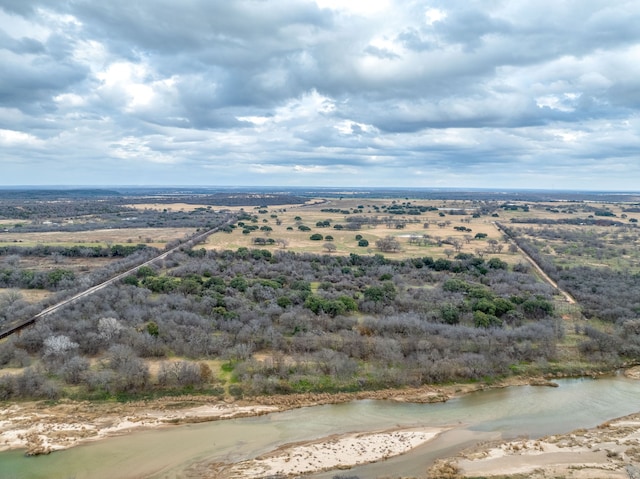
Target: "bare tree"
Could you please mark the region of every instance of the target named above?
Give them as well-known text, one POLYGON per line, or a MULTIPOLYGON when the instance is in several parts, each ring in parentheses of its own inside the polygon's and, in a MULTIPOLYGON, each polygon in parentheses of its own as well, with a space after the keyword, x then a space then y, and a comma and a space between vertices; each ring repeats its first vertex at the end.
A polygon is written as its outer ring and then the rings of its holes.
POLYGON ((337 249, 336 245, 330 242, 327 242, 323 244, 323 248, 329 253, 335 252, 337 249))
POLYGON ((282 249, 286 249, 289 245, 289 240, 284 238, 280 238, 275 240, 276 244, 278 244, 281 248, 282 249))
POLYGON ((101 338, 102 338, 106 341, 110 341, 110 340, 118 335, 124 328, 120 322, 116 318, 110 317, 106 317, 104 318, 100 318, 98 322, 98 332, 101 338))
POLYGON ((392 236, 388 236, 384 238, 376 241, 376 246, 380 251, 387 252, 396 252, 400 250, 400 243, 392 236))

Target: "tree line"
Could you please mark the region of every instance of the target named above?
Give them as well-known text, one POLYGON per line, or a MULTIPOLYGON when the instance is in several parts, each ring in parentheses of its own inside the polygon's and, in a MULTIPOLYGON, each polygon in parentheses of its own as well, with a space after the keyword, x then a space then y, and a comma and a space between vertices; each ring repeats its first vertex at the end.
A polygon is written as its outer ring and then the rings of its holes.
POLYGON ((562 333, 553 306, 553 289, 535 279, 524 265, 510 269, 505 262, 467 254, 448 260, 427 257, 395 262, 380 255, 331 256, 241 248, 236 251, 185 250, 171 256, 162 267, 144 267, 130 277, 56 313, 0 345, 0 364, 29 366, 23 375, 0 378, 0 397, 39 397, 65 394, 66 385, 75 385, 74 393, 95 398, 179 389, 221 392, 224 380, 229 393, 235 396, 314 391, 348 391, 439 382, 472 380, 509 374, 513 366, 522 362, 545 363, 556 358, 556 343, 562 333), (217 377, 205 367, 204 359, 222 359, 228 378, 217 377), (146 359, 162 361, 162 375, 151 378, 146 359), (176 366, 164 361, 174 355, 186 361, 176 366))

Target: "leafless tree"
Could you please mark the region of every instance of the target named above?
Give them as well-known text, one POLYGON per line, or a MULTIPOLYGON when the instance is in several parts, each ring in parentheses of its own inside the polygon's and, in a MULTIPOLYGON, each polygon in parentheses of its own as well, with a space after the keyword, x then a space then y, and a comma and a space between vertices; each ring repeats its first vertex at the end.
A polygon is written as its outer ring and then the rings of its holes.
POLYGON ((330 242, 327 242, 323 244, 323 248, 329 253, 335 252, 337 249, 336 245, 335 244, 330 242))
POLYGON ((400 244, 393 236, 388 236, 384 238, 376 241, 376 246, 380 251, 387 252, 396 252, 401 249, 400 244))

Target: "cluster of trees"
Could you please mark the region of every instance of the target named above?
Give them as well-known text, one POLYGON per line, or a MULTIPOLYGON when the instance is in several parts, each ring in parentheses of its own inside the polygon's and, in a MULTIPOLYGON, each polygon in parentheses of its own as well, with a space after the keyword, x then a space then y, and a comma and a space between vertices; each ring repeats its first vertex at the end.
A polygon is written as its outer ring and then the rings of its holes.
POLYGON ((575 225, 580 226, 584 225, 595 226, 620 226, 633 227, 637 226, 634 221, 629 223, 616 220, 604 219, 602 217, 596 218, 591 215, 589 217, 561 218, 520 217, 512 218, 511 222, 515 224, 534 224, 557 225, 575 225))
POLYGON ((0 288, 48 289, 53 291, 70 288, 74 285, 76 276, 74 272, 68 269, 62 268, 56 268, 52 270, 44 271, 40 271, 29 269, 23 269, 12 267, 4 267, 0 266, 0 288))
POLYGON ((464 255, 448 260, 427 257, 395 262, 380 255, 329 256, 242 248, 237 251, 188 250, 173 255, 162 268, 144 267, 132 276, 54 314, 0 345, 0 366, 33 363, 29 374, 41 377, 39 386, 25 389, 6 376, 0 383, 6 397, 53 395, 52 385, 72 384, 85 395, 96 397, 138 393, 149 388, 221 391, 219 382, 200 360, 222 358, 232 379, 232 395, 317 391, 355 390, 479 378, 507 374, 513 364, 553 360, 559 332, 551 303, 553 289, 537 281, 524 268, 511 271, 503 261, 464 255), (144 360, 150 358, 167 361, 158 377, 152 380, 144 360), (184 358, 184 363, 172 364, 167 359, 173 355, 184 358))
POLYGON ((146 249, 147 245, 141 244, 133 245, 129 244, 123 245, 119 244, 108 246, 80 246, 76 245, 72 246, 56 246, 42 244, 31 247, 27 247, 12 245, 0 246, 0 260, 5 260, 10 257, 71 257, 76 258, 80 257, 87 258, 123 257, 131 255, 137 251, 146 249))
POLYGON ((376 246, 380 251, 385 252, 395 252, 400 251, 401 247, 399 241, 395 237, 391 236, 387 236, 384 238, 382 238, 376 241, 376 246))
POLYGON ((22 198, 4 198, 0 203, 0 218, 11 219, 40 221, 44 219, 57 218, 76 218, 87 215, 106 215, 124 213, 135 211, 131 208, 124 207, 117 202, 113 196, 104 201, 86 200, 58 200, 54 201, 44 200, 26 200, 22 198))
POLYGON ((544 271, 579 302, 583 315, 588 319, 595 319, 612 324, 613 327, 603 331, 588 325, 578 328, 578 332, 584 334, 586 338, 579 345, 580 351, 587 359, 616 365, 626 361, 637 361, 640 357, 640 278, 640 274, 627 268, 619 269, 603 266, 592 266, 580 264, 559 265, 560 261, 566 262, 573 256, 590 256, 599 261, 612 250, 620 255, 621 249, 629 248, 637 239, 624 235, 588 229, 567 230, 549 229, 538 230, 505 228, 506 232, 517 242, 519 246, 533 258, 544 271), (556 254, 545 253, 549 247, 549 240, 560 241, 560 244, 553 243, 556 254))

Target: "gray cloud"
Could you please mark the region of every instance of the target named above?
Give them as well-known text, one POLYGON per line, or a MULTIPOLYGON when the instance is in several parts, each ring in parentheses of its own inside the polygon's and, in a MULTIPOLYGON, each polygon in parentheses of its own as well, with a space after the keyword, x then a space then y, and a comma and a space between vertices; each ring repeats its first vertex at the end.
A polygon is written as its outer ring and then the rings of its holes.
POLYGON ((4 184, 107 184, 127 182, 145 184, 249 184, 548 187, 551 183, 569 188, 637 189, 640 122, 640 6, 634 1, 533 0, 520 2, 480 1, 457 3, 442 0, 407 2, 389 0, 383 8, 335 9, 325 0, 241 0, 230 2, 150 0, 97 2, 89 0, 62 2, 5 0, 0 6, 0 150, 4 184))

